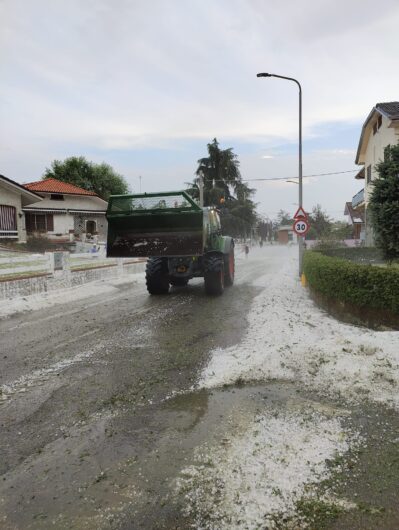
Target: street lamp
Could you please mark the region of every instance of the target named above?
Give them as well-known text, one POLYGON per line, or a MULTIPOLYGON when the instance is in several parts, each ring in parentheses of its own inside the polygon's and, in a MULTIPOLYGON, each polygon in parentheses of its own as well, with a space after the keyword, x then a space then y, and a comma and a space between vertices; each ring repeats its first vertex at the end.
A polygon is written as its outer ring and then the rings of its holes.
MULTIPOLYGON (((287 80, 292 81, 296 83, 299 89, 299 164, 298 168, 299 182, 299 207, 302 208, 303 204, 303 197, 302 174, 302 89, 299 81, 293 78, 279 75, 275 74, 265 73, 258 73, 256 77, 273 77, 287 80)), ((299 276, 303 275, 302 274, 302 266, 304 247, 303 241, 303 237, 299 237, 299 276)))

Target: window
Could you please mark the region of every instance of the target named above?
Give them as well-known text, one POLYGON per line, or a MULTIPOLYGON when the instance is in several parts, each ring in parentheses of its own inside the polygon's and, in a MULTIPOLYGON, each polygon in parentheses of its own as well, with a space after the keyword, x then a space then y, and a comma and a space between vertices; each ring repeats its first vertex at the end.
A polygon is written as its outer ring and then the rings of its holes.
POLYGON ((370 164, 367 168, 366 173, 366 181, 368 185, 371 181, 371 166, 370 164))
POLYGON ((37 232, 50 232, 54 230, 53 214, 46 214, 26 213, 26 229, 28 233, 37 232))
POLYGON ((12 206, 4 205, 0 205, 0 232, 16 232, 17 230, 16 208, 12 206))
POLYGON ((64 201, 62 200, 64 200, 64 196, 61 194, 51 194, 50 196, 50 200, 64 201))

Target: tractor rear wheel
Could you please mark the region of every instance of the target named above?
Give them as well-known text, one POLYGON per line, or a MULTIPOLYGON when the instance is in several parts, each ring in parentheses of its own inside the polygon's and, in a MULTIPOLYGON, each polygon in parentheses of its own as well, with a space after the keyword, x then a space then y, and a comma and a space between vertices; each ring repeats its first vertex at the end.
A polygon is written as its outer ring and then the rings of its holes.
POLYGON ((187 285, 189 280, 187 278, 181 277, 171 277, 170 276, 169 281, 172 286, 185 286, 187 285))
POLYGON ((149 293, 154 295, 167 294, 169 291, 169 281, 167 261, 162 258, 151 257, 147 259, 146 270, 146 281, 147 289, 149 293))
POLYGON ((224 266, 223 259, 216 256, 211 256, 206 259, 204 275, 205 287, 205 292, 210 295, 217 296, 222 294, 224 290, 224 266))
POLYGON ((235 265, 234 246, 231 246, 231 248, 229 254, 225 255, 224 260, 224 283, 226 287, 231 286, 232 286, 234 282, 235 272, 235 265))

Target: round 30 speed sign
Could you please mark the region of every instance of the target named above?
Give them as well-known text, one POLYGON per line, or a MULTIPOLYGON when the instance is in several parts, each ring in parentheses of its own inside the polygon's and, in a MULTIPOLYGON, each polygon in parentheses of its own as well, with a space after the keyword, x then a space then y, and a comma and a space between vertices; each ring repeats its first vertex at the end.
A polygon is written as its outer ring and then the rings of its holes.
POLYGON ((299 219, 294 222, 293 229, 296 234, 300 236, 302 236, 306 235, 306 234, 310 228, 309 222, 305 219, 299 219))

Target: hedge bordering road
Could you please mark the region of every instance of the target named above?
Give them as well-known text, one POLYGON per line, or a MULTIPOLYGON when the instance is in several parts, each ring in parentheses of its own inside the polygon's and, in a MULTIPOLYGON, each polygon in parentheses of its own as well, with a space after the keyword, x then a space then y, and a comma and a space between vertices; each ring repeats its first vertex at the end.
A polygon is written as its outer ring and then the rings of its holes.
POLYGON ((340 258, 330 257, 316 251, 306 251, 304 258, 304 272, 310 288, 316 293, 330 300, 343 303, 359 309, 382 311, 384 314, 389 313, 393 316, 399 317, 399 268, 382 267, 359 264, 340 258))

